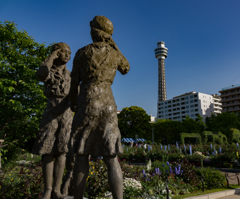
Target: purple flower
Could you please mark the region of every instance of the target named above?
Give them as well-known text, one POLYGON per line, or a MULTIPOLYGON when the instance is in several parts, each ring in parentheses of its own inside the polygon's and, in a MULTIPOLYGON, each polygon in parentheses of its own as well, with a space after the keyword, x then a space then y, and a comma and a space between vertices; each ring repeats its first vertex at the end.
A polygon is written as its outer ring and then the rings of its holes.
POLYGON ((160 175, 160 171, 159 168, 155 168, 155 170, 156 174, 160 175))
POLYGON ((169 162, 167 162, 167 166, 169 166, 169 162))
POLYGON ((165 167, 164 163, 163 166, 164 167, 165 167))
POLYGON ((147 179, 147 181, 150 181, 150 179, 147 179))
POLYGON ((155 176, 155 173, 152 173, 153 176, 155 176))
POLYGON ((145 170, 143 168, 142 173, 145 174, 145 170))

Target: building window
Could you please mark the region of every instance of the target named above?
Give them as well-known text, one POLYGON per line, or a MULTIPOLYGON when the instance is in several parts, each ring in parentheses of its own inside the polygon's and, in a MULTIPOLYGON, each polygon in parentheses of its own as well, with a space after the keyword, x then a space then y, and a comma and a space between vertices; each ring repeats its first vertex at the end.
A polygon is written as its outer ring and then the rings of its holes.
POLYGON ((195 107, 193 106, 195 105, 191 105, 191 108, 195 107))
POLYGON ((185 100, 189 98, 187 97, 185 97, 185 100))
POLYGON ((189 113, 189 110, 187 110, 186 113, 189 113))
POLYGON ((193 103, 195 101, 191 100, 190 103, 193 103))
POLYGON ((190 98, 193 98, 193 96, 190 96, 190 98))
POLYGON ((189 101, 187 101, 186 104, 189 104, 189 101))
POLYGON ((194 108, 193 110, 192 108, 191 112, 195 112, 194 108))
POLYGON ((186 109, 190 107, 188 106, 186 106, 186 109))

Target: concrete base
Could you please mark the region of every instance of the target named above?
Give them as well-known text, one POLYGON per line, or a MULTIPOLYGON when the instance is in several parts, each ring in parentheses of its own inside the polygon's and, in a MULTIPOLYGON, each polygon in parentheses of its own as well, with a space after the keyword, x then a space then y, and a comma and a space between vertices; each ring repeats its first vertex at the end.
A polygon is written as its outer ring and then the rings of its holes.
POLYGON ((215 199, 227 196, 229 197, 229 196, 240 193, 240 188, 237 189, 229 190, 218 192, 207 194, 199 196, 195 196, 186 198, 187 199, 215 199))

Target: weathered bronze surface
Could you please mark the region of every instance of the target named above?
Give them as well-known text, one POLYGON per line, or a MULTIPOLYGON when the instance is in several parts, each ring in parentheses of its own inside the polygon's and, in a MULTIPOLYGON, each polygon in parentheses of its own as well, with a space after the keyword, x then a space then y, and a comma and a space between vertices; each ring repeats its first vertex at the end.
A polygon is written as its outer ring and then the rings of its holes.
POLYGON ((91 30, 92 43, 78 50, 73 61, 73 67, 71 75, 71 88, 70 92, 71 104, 71 108, 75 113, 73 121, 70 142, 71 151, 77 155, 74 170, 74 199, 83 198, 84 190, 89 168, 88 159, 88 155, 98 156, 102 156, 108 168, 109 184, 114 198, 123 198, 122 181, 122 172, 117 159, 116 155, 122 153, 121 136, 118 126, 117 113, 117 107, 112 92, 111 87, 117 70, 124 75, 129 71, 130 67, 128 61, 122 54, 113 40, 111 36, 113 32, 113 25, 110 20, 103 16, 97 16, 90 22, 91 30), (78 96, 78 87, 80 83, 80 93, 78 96))
POLYGON ((32 153, 37 154, 43 154, 43 173, 45 189, 42 199, 58 198, 62 198, 60 191, 61 182, 65 165, 65 153, 68 152, 68 144, 70 136, 73 114, 69 105, 69 95, 71 78, 70 75, 70 71, 66 69, 66 64, 70 59, 71 50, 67 44, 60 42, 53 46, 51 54, 42 64, 36 74, 37 78, 44 83, 45 88, 44 90, 44 94, 48 99, 47 106, 43 114, 40 125, 40 129, 34 144, 32 153), (53 190, 52 187, 52 178, 54 177, 53 190))

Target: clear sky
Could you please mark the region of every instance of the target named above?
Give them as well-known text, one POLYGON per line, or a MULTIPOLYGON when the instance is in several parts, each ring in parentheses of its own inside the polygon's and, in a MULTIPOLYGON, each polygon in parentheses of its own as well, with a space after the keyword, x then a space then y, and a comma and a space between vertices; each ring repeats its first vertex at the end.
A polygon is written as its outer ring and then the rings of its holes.
POLYGON ((165 61, 166 75, 167 98, 171 99, 175 96, 192 91, 215 94, 224 87, 240 84, 240 0, 234 0, 137 0, 61 0, 0 0, 0 21, 4 22, 6 20, 13 21, 18 24, 17 28, 25 30, 40 43, 44 42, 48 45, 54 42, 65 42, 70 46, 72 53, 72 59, 67 63, 67 67, 71 72, 73 59, 76 51, 91 42, 89 22, 97 15, 103 15, 107 17, 113 22, 114 28, 113 38, 121 51, 128 60, 131 68, 128 74, 123 76, 118 72, 112 86, 113 93, 119 110, 133 105, 142 107, 149 114, 156 116, 157 112, 158 72, 158 63, 154 53, 158 41, 164 41, 168 51, 168 56, 165 61))

